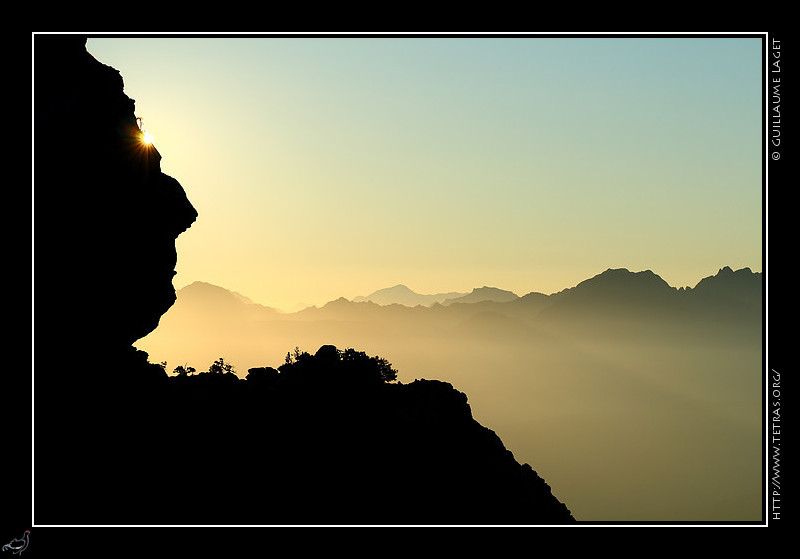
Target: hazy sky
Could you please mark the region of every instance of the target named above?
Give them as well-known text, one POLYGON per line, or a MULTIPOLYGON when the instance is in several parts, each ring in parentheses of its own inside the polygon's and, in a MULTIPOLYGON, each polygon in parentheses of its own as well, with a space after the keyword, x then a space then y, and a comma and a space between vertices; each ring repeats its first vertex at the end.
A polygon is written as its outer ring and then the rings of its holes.
POLYGON ((89 38, 88 49, 99 61, 117 68, 162 157, 162 170, 180 180, 199 213, 198 221, 178 239, 177 289, 198 279, 238 291, 263 304, 283 308, 302 302, 319 305, 341 296, 350 298, 403 282, 419 293, 464 291, 487 284, 523 293, 559 291, 610 268, 651 269, 673 286, 692 285, 723 267, 762 269, 762 46, 760 38, 595 38, 129 38, 89 38))

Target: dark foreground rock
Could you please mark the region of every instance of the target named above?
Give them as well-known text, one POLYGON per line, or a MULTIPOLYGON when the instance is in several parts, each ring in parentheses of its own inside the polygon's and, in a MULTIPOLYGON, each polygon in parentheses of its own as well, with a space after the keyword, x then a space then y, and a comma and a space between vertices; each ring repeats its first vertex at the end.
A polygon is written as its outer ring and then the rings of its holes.
POLYGON ((128 380, 117 372, 117 380, 83 390, 97 402, 77 409, 63 402, 67 419, 36 431, 49 441, 37 457, 37 522, 95 524, 528 524, 573 522, 569 509, 551 494, 550 487, 526 464, 521 466, 495 433, 473 420, 466 396, 446 383, 425 379, 406 384, 386 383, 360 375, 358 370, 308 356, 305 370, 282 368, 271 377, 241 379, 230 373, 204 373, 183 377, 167 377, 141 353, 132 353, 128 380))

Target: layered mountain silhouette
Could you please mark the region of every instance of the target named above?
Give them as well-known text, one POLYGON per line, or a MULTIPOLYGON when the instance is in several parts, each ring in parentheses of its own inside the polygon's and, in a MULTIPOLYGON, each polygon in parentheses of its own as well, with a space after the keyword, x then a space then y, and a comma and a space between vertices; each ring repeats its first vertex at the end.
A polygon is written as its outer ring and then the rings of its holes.
MULTIPOLYGON (((678 304, 684 307, 693 305, 702 306, 715 305, 720 308, 729 307, 757 309, 761 306, 763 281, 762 274, 746 268, 735 271, 726 265, 715 275, 701 279, 695 287, 673 287, 652 271, 632 272, 625 268, 609 269, 570 288, 548 295, 536 292, 531 292, 521 297, 510 291, 488 286, 473 289, 470 293, 451 292, 428 295, 418 294, 402 284, 378 290, 367 296, 359 296, 352 299, 353 303, 371 302, 381 306, 397 304, 409 307, 420 306, 432 307, 436 304, 447 306, 457 303, 480 303, 484 302, 503 303, 515 302, 519 305, 536 312, 552 305, 557 307, 560 312, 568 312, 569 307, 585 311, 590 309, 623 312, 627 309, 638 313, 651 312, 656 308, 678 304)), ((337 302, 348 301, 342 297, 337 302)))
POLYGON ((459 321, 477 314, 513 317, 549 325, 561 322, 571 327, 585 320, 604 320, 608 323, 624 319, 624 324, 634 325, 641 321, 676 319, 699 321, 715 321, 726 316, 742 323, 759 327, 763 296, 763 275, 746 268, 735 271, 726 266, 715 275, 701 279, 695 287, 674 288, 652 271, 632 272, 626 269, 609 269, 572 287, 549 295, 533 292, 520 297, 509 291, 488 287, 476 288, 469 294, 436 302, 427 307, 419 303, 403 304, 393 294, 410 292, 404 286, 374 292, 387 294, 382 303, 356 296, 352 301, 342 297, 319 307, 310 307, 294 313, 283 313, 256 303, 244 296, 204 282, 196 282, 178 291, 176 305, 164 319, 167 329, 172 321, 197 319, 226 324, 226 328, 238 328, 249 322, 308 320, 399 322, 407 319, 416 321, 418 327, 423 322, 434 323, 442 319, 459 321))
POLYGON ((699 304, 710 306, 725 307, 735 312, 756 311, 760 313, 762 306, 763 278, 761 273, 753 273, 748 267, 735 271, 726 266, 715 275, 703 279, 692 289, 687 291, 690 299, 699 304))
POLYGON ((472 303, 485 301, 506 302, 519 298, 513 292, 492 287, 485 286, 473 289, 470 293, 451 292, 432 294, 419 294, 402 284, 388 288, 380 289, 366 296, 358 296, 352 299, 352 302, 372 302, 382 306, 396 304, 412 307, 417 306, 431 306, 435 304, 449 305, 455 303, 472 303))
POLYGON ((465 293, 453 292, 433 294, 420 294, 401 284, 395 286, 378 290, 366 296, 358 296, 352 299, 353 302, 372 302, 381 305, 399 304, 412 307, 417 305, 428 306, 466 295, 465 293))
POLYGON ((442 304, 447 305, 457 303, 473 303, 486 301, 499 302, 506 302, 515 300, 519 297, 512 292, 492 287, 485 286, 480 288, 475 288, 471 293, 458 297, 446 299, 442 304))
POLYGON ((724 338, 745 336, 750 344, 761 340, 763 288, 762 274, 744 268, 734 273, 727 265, 715 275, 704 278, 693 288, 674 288, 651 271, 631 272, 625 269, 610 269, 573 287, 551 295, 545 300, 538 300, 542 308, 537 320, 552 327, 568 328, 572 331, 591 332, 598 336, 644 335, 682 336, 687 339, 720 336, 724 338))
MULTIPOLYGON (((133 101, 124 94, 122 76, 87 53, 84 37, 36 35, 34 49, 36 271, 40 278, 63 280, 59 292, 36 286, 35 345, 34 523, 42 525, 111 524, 522 524, 574 522, 571 512, 530 465, 519 463, 495 433, 474 420, 466 395, 447 382, 421 379, 405 384, 395 381, 396 371, 386 359, 326 341, 313 354, 298 350, 279 366, 265 358, 242 379, 221 356, 204 372, 172 376, 132 344, 153 330, 176 298, 172 282, 176 258, 175 239, 199 217, 178 182, 161 172, 157 149, 141 142, 133 101), (66 123, 81 122, 77 137, 66 123)), ((281 314, 212 285, 194 284, 181 293, 182 308, 195 326, 208 326, 197 312, 212 313, 219 327, 208 331, 214 336, 240 322, 279 320, 281 314)), ((339 301, 297 315, 308 318, 317 312, 342 312, 355 303, 339 301)))
POLYGON ((187 362, 200 370, 222 354, 237 366, 236 375, 245 379, 249 368, 279 362, 294 346, 310 351, 329 343, 345 349, 354 340, 368 353, 392 357, 402 382, 434 377, 465 392, 478 422, 491 426, 520 461, 539 465, 549 483, 559 490, 575 517, 596 520, 752 520, 760 514, 761 399, 763 274, 724 267, 690 287, 674 288, 654 272, 608 269, 574 286, 549 295, 533 292, 509 301, 407 306, 340 299, 295 313, 260 312, 248 315, 244 303, 231 296, 226 300, 237 309, 224 315, 198 305, 187 314, 184 290, 178 290, 177 300, 154 333, 136 344, 169 364, 167 370, 187 362), (641 490, 630 492, 632 470, 641 490))
POLYGON ((255 320, 276 317, 281 314, 278 310, 255 303, 249 298, 239 293, 208 283, 197 281, 181 289, 180 294, 183 308, 188 316, 194 315, 199 316, 210 313, 215 315, 216 319, 229 325, 238 321, 255 320))
POLYGON ((171 346, 169 362, 178 364, 174 356, 199 364, 211 362, 217 349, 230 357, 237 356, 241 365, 252 366, 264 353, 265 344, 278 343, 284 352, 295 345, 316 346, 335 340, 342 345, 353 339, 383 339, 381 346, 391 348, 391 342, 415 337, 442 341, 442 347, 462 335, 478 336, 485 341, 525 342, 532 336, 539 336, 544 332, 587 340, 649 338, 654 342, 684 343, 689 341, 744 340, 749 344, 760 343, 763 290, 762 274, 746 268, 736 271, 724 266, 716 275, 704 278, 693 288, 674 288, 652 271, 632 272, 626 269, 609 269, 570 288, 548 295, 532 292, 520 297, 508 291, 491 288, 473 289, 474 298, 458 298, 426 307, 421 305, 411 307, 397 303, 382 305, 371 301, 355 302, 342 297, 319 307, 310 307, 294 313, 282 313, 218 286, 196 282, 178 291, 176 305, 163 317, 160 329, 142 343, 162 355, 167 344, 171 346), (484 298, 494 296, 502 301, 484 298))

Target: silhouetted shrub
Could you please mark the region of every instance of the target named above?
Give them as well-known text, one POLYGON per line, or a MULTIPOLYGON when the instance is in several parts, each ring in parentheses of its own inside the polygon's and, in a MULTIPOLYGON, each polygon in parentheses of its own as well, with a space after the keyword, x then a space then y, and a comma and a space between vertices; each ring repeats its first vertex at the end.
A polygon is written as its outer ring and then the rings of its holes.
POLYGON ((397 377, 397 372, 388 360, 377 356, 371 357, 362 352, 357 351, 351 348, 349 348, 341 352, 341 360, 351 372, 364 376, 366 378, 382 383, 394 381, 397 377))
POLYGON ((197 371, 194 367, 188 366, 177 366, 172 372, 178 376, 185 377, 193 374, 197 371))
POLYGON ((207 373, 216 374, 235 374, 235 369, 230 363, 226 363, 222 357, 213 362, 209 368, 207 373))
POLYGON ((377 356, 371 358, 366 353, 349 348, 343 351, 332 345, 324 345, 313 355, 295 348, 294 354, 287 353, 286 362, 278 368, 281 377, 292 382, 297 382, 330 386, 338 384, 345 386, 368 386, 377 385, 394 381, 397 377, 397 372, 388 360, 377 356))

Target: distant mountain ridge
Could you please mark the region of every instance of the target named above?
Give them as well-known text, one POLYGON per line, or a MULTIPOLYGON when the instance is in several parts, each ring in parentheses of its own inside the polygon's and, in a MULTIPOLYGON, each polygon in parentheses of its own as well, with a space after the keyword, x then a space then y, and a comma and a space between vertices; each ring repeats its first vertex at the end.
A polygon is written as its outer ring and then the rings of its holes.
POLYGON ((250 298, 240 293, 209 283, 201 281, 196 281, 177 291, 183 300, 194 305, 207 305, 221 308, 230 309, 238 307, 244 309, 262 311, 268 313, 279 313, 276 309, 253 302, 250 298))
POLYGON ((621 268, 619 269, 609 269, 572 287, 553 294, 548 297, 550 314, 555 309, 560 311, 598 309, 602 308, 618 310, 632 306, 637 308, 659 306, 671 303, 678 295, 679 291, 650 270, 634 272, 621 268))
POLYGON ((749 267, 734 271, 727 266, 719 270, 717 275, 704 278, 691 290, 686 290, 696 296, 727 300, 729 303, 742 304, 748 304, 752 298, 747 295, 762 293, 763 287, 762 273, 752 271, 749 267))
POLYGON ((406 306, 413 307, 418 305, 429 306, 435 303, 442 303, 447 300, 461 297, 467 295, 466 293, 454 292, 431 294, 420 294, 415 292, 403 284, 399 284, 392 287, 380 289, 366 296, 358 296, 352 299, 352 302, 373 302, 380 305, 400 304, 406 306))
POLYGON ((477 303, 487 301, 502 303, 520 300, 530 303, 535 299, 540 303, 548 299, 552 302, 569 298, 581 299, 599 296, 606 298, 622 298, 648 300, 667 299, 680 293, 707 296, 715 292, 717 297, 738 299, 745 293, 751 295, 761 289, 762 272, 754 272, 748 267, 737 270, 725 266, 715 275, 703 278, 693 287, 674 288, 651 270, 633 272, 625 268, 610 268, 571 287, 549 295, 536 292, 527 293, 521 297, 511 291, 486 286, 475 288, 469 293, 450 292, 427 295, 417 293, 402 284, 378 290, 367 296, 359 296, 352 299, 353 303, 372 302, 382 306, 396 304, 407 306, 430 306, 437 303, 446 306, 455 303, 477 303))
POLYGON ((445 300, 442 304, 447 305, 458 303, 476 303, 485 301, 500 302, 507 302, 515 300, 519 298, 516 294, 510 291, 504 290, 494 287, 483 286, 483 287, 474 289, 471 293, 458 297, 445 300))
POLYGON ((451 292, 432 294, 419 294, 402 284, 391 287, 380 289, 366 296, 358 296, 352 299, 353 303, 371 302, 384 306, 394 304, 398 304, 410 307, 421 305, 428 307, 435 304, 449 305, 455 303, 473 303, 485 301, 505 302, 517 299, 518 295, 512 292, 494 287, 485 286, 473 289, 470 293, 458 292, 451 292))
POLYGON ((223 348, 225 356, 240 355, 239 362, 251 360, 249 348, 280 347, 284 354, 301 340, 309 339, 308 344, 321 344, 331 340, 343 346, 369 337, 383 340, 416 339, 429 341, 442 337, 522 340, 549 331, 593 337, 655 335, 655 331, 700 340, 719 339, 722 335, 761 338, 763 296, 762 275, 745 268, 736 271, 724 266, 716 275, 703 278, 693 287, 674 288, 652 271, 632 272, 626 269, 609 269, 572 287, 549 295, 532 292, 521 297, 496 288, 479 288, 462 297, 429 306, 382 305, 372 301, 355 302, 342 297, 319 307, 313 306, 290 313, 254 303, 247 298, 212 284, 197 282, 178 290, 176 304, 161 319, 158 329, 141 344, 146 351, 167 353, 169 362, 179 364, 188 359, 195 363, 211 362, 223 348), (502 301, 490 300, 489 296, 505 297, 502 301))
MULTIPOLYGON (((752 390, 758 390, 763 338, 763 274, 724 267, 690 287, 675 288, 651 270, 608 269, 555 294, 530 293, 502 302, 488 300, 421 306, 350 301, 343 297, 291 314, 248 303, 219 287, 199 284, 180 290, 174 306, 140 348, 171 371, 177 365, 189 364, 199 371, 223 355, 241 379, 249 369, 292 359, 289 353, 330 344, 340 348, 353 347, 392 359, 402 383, 433 377, 468 393, 482 424, 493 427, 522 463, 536 464, 577 517, 623 520, 643 513, 649 521, 664 519, 651 497, 626 494, 625 472, 632 462, 644 473, 656 460, 627 444, 641 434, 637 425, 643 421, 669 448, 668 456, 682 456, 675 462, 688 477, 698 460, 708 472, 724 471, 724 476, 706 478, 705 483, 716 484, 713 494, 726 494, 726 478, 747 484, 751 464, 744 449, 758 444, 760 430, 751 417, 760 405, 752 390), (599 478, 606 482, 609 500, 624 494, 622 511, 605 512, 593 499, 595 469, 584 460, 589 450, 607 463, 599 478), (580 444, 561 459, 561 440, 576 436, 580 444), (689 449, 711 444, 717 446, 698 457, 689 455, 689 449), (613 429, 601 430, 597 419, 611 413, 613 429), (229 308, 226 312, 203 303, 207 299, 229 308), (742 452, 730 463, 716 457, 742 452), (549 464, 535 457, 540 455, 555 456, 549 464), (735 441, 717 435, 737 432, 735 441), (613 449, 604 447, 604 437, 611 437, 613 449), (565 416, 571 424, 558 426, 565 416)), ((688 503, 679 513, 691 518, 713 518, 693 507, 696 488, 686 486, 683 475, 667 479, 655 470, 645 475, 661 494, 678 495, 688 503)), ((747 485, 748 504, 759 490, 747 485)), ((407 421, 408 410, 397 407, 401 421, 407 421)), ((380 403, 390 411, 392 402, 380 403)))
POLYGON ((285 316, 319 316, 321 312, 339 313, 357 310, 362 314, 380 313, 382 308, 393 305, 412 308, 421 306, 434 311, 437 306, 457 311, 456 307, 481 305, 484 312, 494 305, 507 312, 545 312, 549 315, 579 311, 610 309, 617 311, 680 307, 691 305, 722 305, 737 309, 760 309, 763 290, 761 273, 745 268, 735 271, 725 265, 716 275, 703 278, 693 287, 674 287, 650 270, 632 272, 624 268, 609 269, 570 288, 548 295, 533 291, 521 297, 510 291, 488 286, 473 289, 469 294, 453 292, 428 295, 419 294, 401 284, 349 300, 341 297, 320 307, 312 306, 293 313, 286 313, 254 302, 244 295, 199 280, 178 291, 178 302, 182 307, 204 312, 223 312, 227 315, 240 315, 261 320, 285 316))

